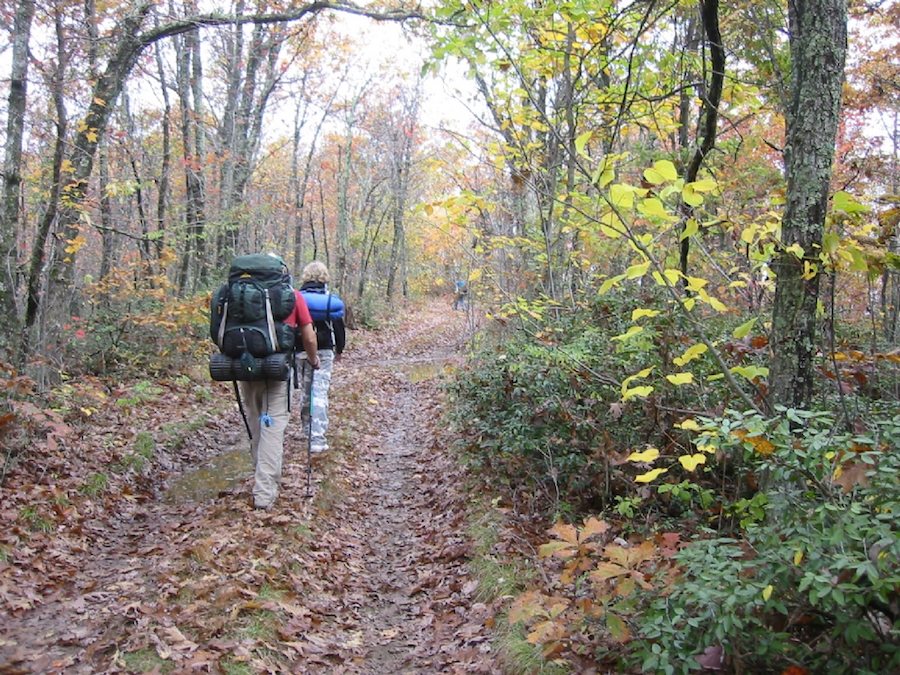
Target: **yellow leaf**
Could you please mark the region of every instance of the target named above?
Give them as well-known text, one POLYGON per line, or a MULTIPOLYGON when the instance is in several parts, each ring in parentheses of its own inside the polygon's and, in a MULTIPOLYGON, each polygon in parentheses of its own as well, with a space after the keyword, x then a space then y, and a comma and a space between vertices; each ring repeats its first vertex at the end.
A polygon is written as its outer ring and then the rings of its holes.
POLYGON ((666 375, 666 379, 672 384, 677 386, 693 382, 693 374, 689 372, 683 372, 679 373, 666 375))
POLYGON ((624 279, 626 275, 618 275, 605 280, 598 291, 599 295, 603 295, 607 293, 612 287, 616 285, 624 279))
POLYGON ((754 225, 751 225, 743 230, 741 234, 741 241, 747 244, 752 244, 759 227, 754 225))
POLYGON ((653 370, 655 366, 651 366, 640 371, 639 372, 627 377, 622 383, 622 389, 623 393, 630 382, 637 379, 642 379, 650 375, 653 370))
POLYGON ((688 184, 695 192, 702 193, 710 192, 716 189, 717 185, 716 181, 710 178, 706 178, 688 184))
POLYGON ((627 461, 636 462, 651 462, 658 458, 660 454, 659 449, 651 447, 641 452, 632 453, 627 457, 627 461))
POLYGON ((643 171, 643 175, 646 181, 654 185, 658 185, 666 181, 666 179, 660 172, 653 168, 648 168, 643 171))
POLYGON ((612 227, 602 224, 600 226, 600 230, 603 234, 611 239, 616 239, 621 237, 622 233, 612 227))
POLYGON ((692 472, 701 464, 706 463, 706 455, 701 453, 690 455, 683 455, 678 458, 680 463, 687 471, 692 472))
POLYGON ((708 295, 704 293, 704 299, 708 305, 718 312, 728 312, 728 307, 722 301, 715 297, 708 295))
POLYGON ((717 446, 710 444, 698 444, 697 449, 705 453, 710 454, 715 454, 717 450, 717 446))
POLYGON ((649 269, 650 265, 649 261, 637 264, 631 266, 626 270, 625 275, 627 279, 633 279, 641 277, 645 275, 649 269))
POLYGON ((688 283, 687 286, 691 291, 698 292, 702 289, 709 283, 707 279, 695 277, 687 276, 686 279, 688 283))
POLYGON ((708 351, 708 347, 701 342, 690 347, 679 357, 673 358, 673 363, 678 366, 682 367, 692 360, 697 358, 708 351))
POLYGON ((785 250, 786 253, 791 253, 799 259, 803 258, 805 253, 803 247, 798 243, 794 243, 787 247, 785 250))
POLYGON ((662 468, 658 468, 649 471, 640 475, 635 478, 635 481, 641 483, 647 483, 651 482, 657 478, 662 474, 668 471, 668 469, 662 468))
POLYGON ((730 369, 731 372, 739 375, 750 381, 752 381, 758 377, 768 377, 769 371, 768 367, 752 366, 735 366, 730 369))
POLYGON ((654 388, 648 385, 649 386, 640 386, 625 390, 623 393, 622 400, 625 401, 635 397, 640 397, 642 398, 650 395, 654 388))
POLYGON ((682 198, 685 203, 693 207, 698 207, 703 204, 704 199, 702 195, 694 191, 690 184, 687 184, 682 190, 682 198))
POLYGON ((685 224, 685 227, 679 238, 681 240, 685 239, 692 236, 697 233, 699 229, 699 225, 697 220, 693 218, 689 218, 685 224))
POLYGON ((662 313, 658 310, 656 310, 641 308, 633 310, 631 318, 632 322, 633 322, 645 317, 654 317, 662 313))
POLYGON ((481 279, 483 271, 481 268, 476 268, 469 273, 468 278, 468 282, 475 282, 481 279))
POLYGON ((654 197, 642 199, 638 207, 640 212, 649 217, 669 218, 670 216, 666 211, 661 200, 654 197))
POLYGON ((757 320, 757 318, 753 318, 737 327, 732 334, 735 339, 741 339, 748 335, 750 331, 753 327, 757 320))
POLYGON ((615 340, 619 340, 624 341, 629 339, 642 332, 643 332, 644 328, 640 326, 631 326, 625 333, 615 336, 610 339, 615 340))
POLYGON ((672 181, 678 178, 677 170, 675 166, 670 160, 659 160, 654 162, 653 169, 657 171, 665 180, 672 181))
POLYGON ((771 584, 765 587, 762 592, 762 596, 765 601, 768 601, 771 596, 774 589, 771 584))
POLYGON ((793 562, 795 566, 799 566, 803 560, 804 554, 803 550, 797 550, 794 555, 793 562))
POLYGON ((697 422, 694 419, 690 418, 684 420, 681 422, 674 425, 676 427, 684 430, 688 430, 699 431, 700 428, 697 422))
POLYGON ((629 209, 633 207, 634 203, 634 192, 631 186, 619 183, 610 186, 609 199, 613 206, 620 209, 629 209))
POLYGON ((804 271, 802 275, 802 279, 806 280, 810 280, 814 278, 818 273, 818 269, 817 265, 807 260, 804 260, 804 271))
POLYGON ((668 180, 675 180, 678 176, 678 171, 673 163, 666 159, 660 159, 653 163, 653 168, 644 170, 644 177, 651 183, 658 185, 668 180), (648 173, 656 180, 652 180, 647 175, 648 173))
POLYGON ((585 152, 585 148, 591 137, 594 131, 588 131, 579 135, 575 140, 575 147, 576 151, 579 155, 586 156, 585 152))

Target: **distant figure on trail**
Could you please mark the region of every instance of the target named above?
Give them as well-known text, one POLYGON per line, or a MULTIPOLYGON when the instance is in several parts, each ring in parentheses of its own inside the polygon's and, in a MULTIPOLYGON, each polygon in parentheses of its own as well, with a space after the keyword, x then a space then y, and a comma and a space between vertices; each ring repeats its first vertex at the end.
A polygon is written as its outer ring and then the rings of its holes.
POLYGON ((453 303, 453 309, 456 310, 462 309, 463 310, 467 309, 467 297, 468 291, 467 282, 463 280, 457 280, 455 283, 455 295, 453 303))
POLYGON ((339 360, 345 346, 344 304, 338 296, 329 292, 328 287, 330 276, 326 265, 319 261, 312 261, 302 270, 300 291, 309 307, 314 322, 320 366, 313 379, 312 370, 304 367, 305 360, 302 354, 299 363, 303 377, 301 403, 301 416, 304 426, 309 428, 310 452, 319 453, 329 450, 326 435, 328 427, 328 397, 334 362, 339 360), (312 403, 308 404, 307 395, 312 395, 312 403))
POLYGON ((221 350, 210 358, 210 374, 215 381, 232 381, 250 441, 250 448, 254 469, 253 504, 256 509, 269 509, 276 499, 282 473, 284 432, 288 423, 291 377, 295 349, 302 347, 310 370, 320 367, 313 321, 303 296, 291 286, 288 271, 282 259, 274 254, 256 254, 236 257, 232 263, 227 282, 213 295, 210 316, 210 336, 221 350))

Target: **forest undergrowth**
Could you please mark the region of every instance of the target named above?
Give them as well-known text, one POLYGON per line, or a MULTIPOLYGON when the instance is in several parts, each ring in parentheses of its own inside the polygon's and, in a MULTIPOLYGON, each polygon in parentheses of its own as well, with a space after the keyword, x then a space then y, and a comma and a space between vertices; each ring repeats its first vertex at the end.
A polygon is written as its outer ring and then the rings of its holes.
MULTIPOLYGON (((504 616, 507 625, 540 650, 547 665, 574 672, 690 672, 700 670, 765 673, 875 673, 895 671, 900 663, 900 635, 896 624, 900 583, 896 515, 900 502, 896 476, 900 463, 900 418, 897 407, 898 355, 872 353, 851 334, 837 336, 834 357, 819 362, 813 410, 780 410, 769 416, 748 410, 719 377, 716 364, 690 341, 690 329, 675 315, 655 312, 635 339, 621 340, 631 315, 653 301, 630 293, 612 293, 581 304, 575 313, 559 311, 486 332, 451 389, 453 429, 471 468, 506 510, 542 533, 530 577, 504 616), (689 359, 695 377, 687 384, 671 373, 681 370, 689 359), (627 393, 652 382, 638 397, 627 393)), ((756 390, 761 408, 765 391, 766 335, 716 318, 705 325, 732 370, 743 374, 756 390)))

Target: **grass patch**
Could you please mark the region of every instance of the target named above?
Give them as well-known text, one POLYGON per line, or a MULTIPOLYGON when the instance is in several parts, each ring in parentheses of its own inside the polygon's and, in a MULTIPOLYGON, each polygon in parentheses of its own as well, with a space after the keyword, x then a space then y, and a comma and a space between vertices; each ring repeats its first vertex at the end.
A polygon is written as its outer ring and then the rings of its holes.
POLYGON ((243 623, 238 630, 239 637, 243 639, 251 639, 266 642, 271 642, 277 638, 277 631, 278 619, 273 612, 266 610, 259 610, 248 615, 243 623))
POLYGON ((265 600, 280 601, 284 599, 284 592, 271 586, 268 584, 263 584, 259 591, 258 596, 258 600, 265 600))
POLYGON ((147 432, 139 432, 135 437, 133 445, 134 453, 146 459, 150 459, 153 455, 156 447, 155 441, 152 435, 147 432))
MULTIPOLYGON (((502 515, 488 503, 480 502, 470 513, 467 534, 473 546, 474 553, 467 566, 478 583, 475 600, 488 603, 500 598, 516 597, 536 582, 536 574, 527 559, 496 555, 495 549, 504 526, 502 515)), ((525 627, 519 624, 510 625, 506 613, 498 614, 493 630, 493 642, 501 661, 504 672, 555 675, 564 675, 570 671, 566 666, 548 661, 544 658, 541 648, 528 642, 525 627)))
POLYGON ((520 624, 509 625, 505 615, 495 625, 495 645, 508 672, 533 674, 538 673, 549 675, 565 675, 571 671, 564 665, 546 661, 542 654, 541 648, 528 642, 525 630, 520 624))
POLYGON ((88 476, 79 488, 79 492, 90 497, 94 497, 106 491, 109 484, 109 479, 107 475, 101 472, 96 472, 88 476))
POLYGON ((48 533, 54 531, 56 526, 54 521, 44 516, 33 506, 28 506, 21 509, 19 516, 30 530, 37 532, 41 532, 48 533))
POLYGON ((184 420, 167 423, 161 426, 161 431, 165 446, 175 450, 180 449, 188 438, 194 435, 197 430, 205 426, 208 419, 204 416, 195 416, 184 420))
POLYGON ((135 407, 143 403, 151 402, 164 392, 163 388, 146 380, 138 382, 131 387, 131 395, 122 397, 116 400, 116 405, 120 407, 127 408, 135 407))
POLYGON ((225 675, 253 675, 254 672, 248 663, 236 660, 229 657, 221 660, 220 663, 222 670, 225 675))
POLYGON ((163 659, 157 654, 155 650, 149 648, 145 648, 132 652, 128 652, 121 655, 121 659, 128 671, 133 672, 145 673, 154 671, 158 672, 167 673, 173 671, 175 666, 172 662, 163 659))
POLYGON ((311 540, 314 536, 312 529, 306 523, 302 523, 297 525, 291 529, 292 534, 297 538, 303 540, 311 540))

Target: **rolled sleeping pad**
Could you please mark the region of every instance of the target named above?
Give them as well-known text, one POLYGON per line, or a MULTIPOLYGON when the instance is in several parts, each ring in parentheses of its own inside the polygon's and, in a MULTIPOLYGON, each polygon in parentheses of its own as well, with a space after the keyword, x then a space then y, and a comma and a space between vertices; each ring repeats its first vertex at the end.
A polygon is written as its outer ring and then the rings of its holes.
POLYGON ((311 316, 314 321, 327 321, 343 318, 345 309, 343 301, 338 296, 328 293, 324 293, 309 291, 300 291, 308 306, 311 316))
POLYGON ((260 380, 285 381, 289 379, 290 373, 290 359, 288 353, 278 353, 260 358, 246 353, 237 358, 233 358, 221 353, 215 353, 210 356, 209 371, 211 378, 215 381, 256 381, 260 380))

